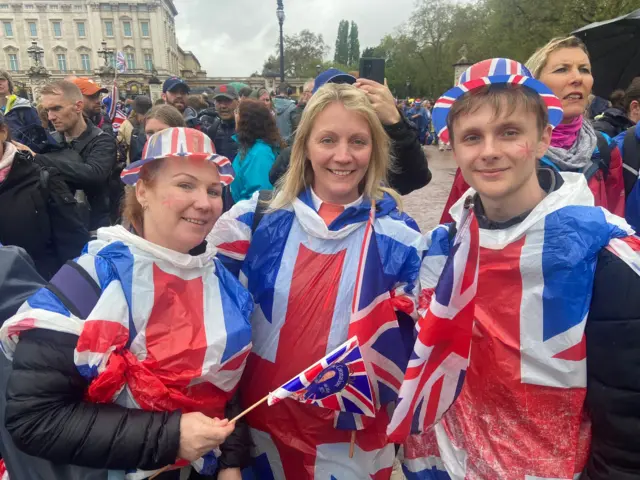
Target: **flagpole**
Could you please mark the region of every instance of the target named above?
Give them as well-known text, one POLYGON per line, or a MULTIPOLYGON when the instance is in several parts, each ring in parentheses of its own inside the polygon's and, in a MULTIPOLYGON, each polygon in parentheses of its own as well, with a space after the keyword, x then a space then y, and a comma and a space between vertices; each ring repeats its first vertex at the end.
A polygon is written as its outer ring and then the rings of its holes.
POLYGON ((353 430, 351 434, 351 439, 350 443, 349 456, 350 460, 352 457, 353 459, 355 446, 356 434, 357 430, 353 430))
POLYGON ((263 398, 242 412, 230 421, 231 423, 235 422, 246 415, 259 406, 268 400, 269 396, 270 395, 268 395, 263 398))

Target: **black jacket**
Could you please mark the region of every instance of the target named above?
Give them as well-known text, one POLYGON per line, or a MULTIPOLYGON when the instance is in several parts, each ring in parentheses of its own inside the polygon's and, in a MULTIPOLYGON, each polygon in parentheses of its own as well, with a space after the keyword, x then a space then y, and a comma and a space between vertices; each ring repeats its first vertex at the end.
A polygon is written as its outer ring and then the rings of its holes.
POLYGON ((612 138, 616 136, 634 125, 632 121, 628 119, 625 112, 617 108, 609 108, 604 111, 602 115, 597 117, 593 122, 593 125, 596 130, 606 134, 612 138))
POLYGON ((592 434, 591 453, 585 472, 581 478, 585 480, 640 480, 640 349, 638 345, 640 336, 640 279, 636 273, 615 255, 604 249, 599 256, 595 276, 591 306, 586 328, 588 385, 587 392, 587 406, 592 422, 592 434))
POLYGON ((236 132, 235 120, 221 120, 221 121, 213 136, 213 140, 215 147, 217 153, 226 157, 230 160, 233 161, 238 151, 238 143, 233 140, 232 137, 236 132))
MULTIPOLYGON (((388 173, 389 186, 402 195, 406 195, 427 185, 432 177, 425 152, 419 142, 415 126, 403 117, 398 124, 389 126, 385 125, 384 129, 392 141, 392 155, 395 159, 393 167, 388 173)), ((274 163, 269 175, 270 183, 275 184, 287 171, 290 162, 291 146, 282 150, 274 163)))
POLYGON ((54 167, 62 174, 72 191, 82 190, 86 193, 91 209, 90 230, 109 225, 109 179, 116 164, 116 141, 114 136, 105 133, 87 120, 87 127, 84 133, 68 144, 61 133, 55 132, 54 137, 58 143, 58 148, 47 153, 36 155, 35 160, 38 164, 48 167, 54 167), (69 154, 69 150, 73 150, 77 155, 69 154))
POLYGON ((43 168, 33 163, 33 159, 29 154, 18 151, 15 156, 11 169, 6 179, 0 185, 0 243, 7 245, 15 245, 24 248, 33 260, 38 271, 45 279, 50 279, 65 262, 79 256, 84 246, 89 241, 89 234, 78 213, 76 201, 59 173, 54 169, 43 168))
MULTIPOLYGON (((94 468, 127 469, 156 469, 174 462, 178 453, 181 412, 152 412, 128 409, 114 404, 93 404, 82 401, 88 385, 74 364, 74 350, 78 340, 78 336, 40 329, 22 333, 15 354, 7 391, 6 425, 16 445, 26 453, 47 459, 59 464, 71 464, 94 468)), ((221 447, 222 455, 219 460, 222 468, 244 468, 250 463, 249 450, 251 443, 246 423, 238 422, 234 432, 221 447)), ((229 419, 241 411, 235 399, 227 405, 226 413, 229 419)))

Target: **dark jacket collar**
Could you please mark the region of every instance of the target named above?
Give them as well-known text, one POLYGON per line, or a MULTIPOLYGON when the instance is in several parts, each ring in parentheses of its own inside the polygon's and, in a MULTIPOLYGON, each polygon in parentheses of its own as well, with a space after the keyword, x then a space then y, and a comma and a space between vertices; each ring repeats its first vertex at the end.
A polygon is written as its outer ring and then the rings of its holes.
MULTIPOLYGON (((531 212, 531 210, 525 212, 504 222, 499 222, 493 221, 487 218, 481 201, 477 192, 474 197, 474 209, 480 229, 496 230, 505 229, 522 222, 531 212)), ((538 178, 541 188, 548 194, 558 190, 564 182, 559 172, 551 168, 543 167, 538 169, 538 178)))

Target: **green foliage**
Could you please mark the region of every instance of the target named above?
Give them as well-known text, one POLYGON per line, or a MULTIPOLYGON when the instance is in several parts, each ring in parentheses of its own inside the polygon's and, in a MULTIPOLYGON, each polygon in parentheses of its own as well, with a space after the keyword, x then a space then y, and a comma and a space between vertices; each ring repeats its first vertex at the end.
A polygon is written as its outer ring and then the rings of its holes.
POLYGON ((454 79, 454 64, 461 58, 461 46, 466 46, 468 60, 473 62, 492 57, 506 57, 525 62, 534 51, 556 36, 567 36, 574 30, 592 22, 614 18, 640 8, 640 0, 480 0, 470 1, 448 0, 417 0, 415 8, 406 24, 398 31, 383 38, 378 46, 364 50, 362 55, 387 58, 386 72, 390 88, 399 96, 417 96, 436 97, 452 86, 454 79), (407 81, 412 84, 407 90, 407 81))
POLYGON ((349 41, 348 64, 353 67, 357 68, 360 58, 360 47, 358 27, 356 23, 352 21, 350 30, 349 35, 349 41))
MULTIPOLYGON (((284 47, 285 73, 286 77, 301 78, 310 77, 312 78, 316 76, 316 65, 322 64, 324 56, 328 53, 329 48, 326 44, 321 34, 316 34, 306 29, 297 34, 289 35, 284 35, 284 47)), ((279 72, 279 43, 276 46, 276 55, 270 55, 263 65, 263 74, 273 75, 279 72)))
POLYGON ((336 40, 335 47, 334 61, 340 63, 345 64, 349 64, 349 22, 346 20, 341 20, 338 28, 338 32, 336 40))

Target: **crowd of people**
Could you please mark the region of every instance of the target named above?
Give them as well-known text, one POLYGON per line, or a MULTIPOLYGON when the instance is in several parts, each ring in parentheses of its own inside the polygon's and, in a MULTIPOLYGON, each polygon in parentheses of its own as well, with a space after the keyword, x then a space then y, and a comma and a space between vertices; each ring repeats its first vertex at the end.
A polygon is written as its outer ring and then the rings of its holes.
MULTIPOLYGON (((11 75, 0 71, 0 451, 9 479, 203 479, 389 479, 398 461, 407 479, 545 479, 640 480, 640 349, 640 304, 633 293, 640 287, 640 242, 633 232, 640 227, 640 77, 593 113, 591 65, 586 47, 576 36, 550 40, 524 64, 498 57, 471 66, 442 98, 397 100, 387 86, 331 68, 306 82, 296 102, 285 83, 273 91, 218 85, 212 95, 193 95, 187 81, 172 76, 163 83, 161 102, 142 95, 125 104, 129 118, 114 129, 109 91, 89 78, 72 77, 45 85, 35 106, 14 94, 11 75), (465 360, 463 382, 442 377, 438 389, 456 391, 456 400, 434 427, 394 442, 388 436, 406 367, 425 351, 414 350, 417 330, 443 328, 421 321, 434 303, 456 305, 447 268, 460 247, 457 233, 469 208, 477 223, 480 241, 477 260, 474 321, 467 331, 451 317, 454 340, 431 346, 443 369, 465 360), (273 391, 354 337, 365 361, 374 415, 349 413, 363 401, 361 381, 352 378, 339 387, 323 384, 325 398, 352 386, 339 401, 311 404, 288 399, 271 406, 261 402, 273 391), (425 233, 403 209, 402 197, 430 183, 426 144, 452 150, 458 168, 440 226, 425 233)), ((410 422, 415 428, 445 400, 432 394, 410 422)))

